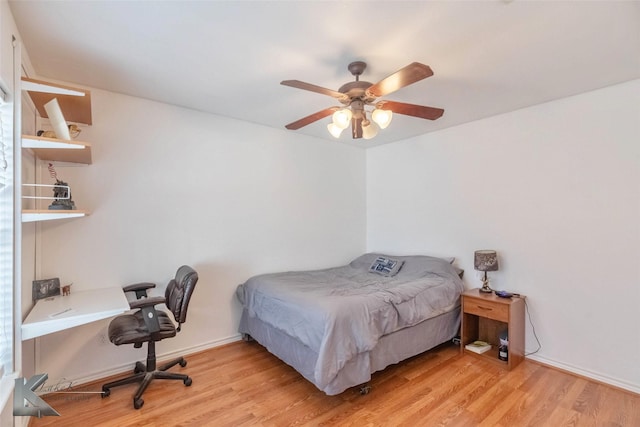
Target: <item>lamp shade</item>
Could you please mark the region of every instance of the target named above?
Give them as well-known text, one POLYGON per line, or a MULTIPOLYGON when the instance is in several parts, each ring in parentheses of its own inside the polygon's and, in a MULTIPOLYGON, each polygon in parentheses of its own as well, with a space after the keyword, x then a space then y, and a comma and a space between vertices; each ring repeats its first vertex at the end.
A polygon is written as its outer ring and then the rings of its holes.
POLYGON ((374 122, 370 121, 369 120, 369 124, 365 126, 363 122, 362 131, 362 135, 364 139, 371 139, 377 135, 378 131, 378 127, 374 122))
POLYGON ((343 128, 341 128, 334 123, 332 122, 327 125, 327 128, 331 135, 336 138, 339 138, 343 130, 343 128))
POLYGON ((332 116, 333 122, 336 126, 342 129, 346 129, 350 125, 352 117, 352 113, 350 109, 344 108, 334 112, 332 116))
POLYGON ((474 252, 474 269, 480 271, 497 271, 499 266, 496 251, 492 250, 479 250, 474 252))
POLYGON ((379 129, 385 129, 390 123, 393 115, 392 111, 388 110, 375 109, 371 116, 372 120, 381 128, 379 129))

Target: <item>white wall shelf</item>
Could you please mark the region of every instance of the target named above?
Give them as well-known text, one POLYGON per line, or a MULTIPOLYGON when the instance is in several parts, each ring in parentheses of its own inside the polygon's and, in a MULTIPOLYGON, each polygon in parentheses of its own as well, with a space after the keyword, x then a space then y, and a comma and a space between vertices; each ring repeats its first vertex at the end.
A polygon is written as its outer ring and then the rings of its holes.
POLYGON ((91 102, 91 95, 90 91, 57 84, 39 80, 22 77, 22 89, 27 91, 37 110, 40 116, 44 118, 49 118, 43 105, 55 98, 57 99, 61 109, 64 113, 65 119, 72 122, 92 125, 91 102))
POLYGON ((90 214, 89 211, 83 210, 22 210, 22 223, 28 222, 41 221, 65 219, 75 218, 87 216, 90 214))
POLYGON ((49 138, 27 135, 22 135, 22 148, 31 149, 35 156, 41 160, 66 162, 84 164, 88 165, 92 163, 91 150, 91 144, 84 142, 58 139, 56 138, 49 138))

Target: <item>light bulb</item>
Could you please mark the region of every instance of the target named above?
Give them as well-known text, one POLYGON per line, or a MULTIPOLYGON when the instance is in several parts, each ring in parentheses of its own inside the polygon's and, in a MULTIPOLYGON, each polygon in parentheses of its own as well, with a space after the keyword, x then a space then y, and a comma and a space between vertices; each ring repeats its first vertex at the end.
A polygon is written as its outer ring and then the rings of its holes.
POLYGON ((329 132, 333 137, 338 138, 339 138, 343 129, 338 126, 334 123, 332 122, 327 125, 327 128, 329 132))
POLYGON ((363 123, 362 130, 362 137, 365 139, 371 139, 377 135, 378 131, 378 126, 374 123, 370 121, 369 120, 368 125, 365 126, 363 123))
POLYGON ((352 114, 351 109, 345 108, 336 111, 332 114, 333 123, 341 129, 346 129, 350 124, 352 118, 352 114))
POLYGON ((372 112, 371 118, 381 129, 385 129, 390 123, 393 115, 392 111, 388 110, 382 110, 377 108, 372 112))

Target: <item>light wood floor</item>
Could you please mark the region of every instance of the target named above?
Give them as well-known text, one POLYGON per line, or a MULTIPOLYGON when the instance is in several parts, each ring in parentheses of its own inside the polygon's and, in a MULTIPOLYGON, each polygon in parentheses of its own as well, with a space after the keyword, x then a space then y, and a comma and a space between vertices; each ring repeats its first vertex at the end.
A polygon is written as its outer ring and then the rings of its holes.
MULTIPOLYGON (((64 394, 50 395, 45 398, 62 416, 33 418, 30 426, 253 426, 325 425, 332 426, 571 426, 640 426, 640 396, 581 378, 528 361, 509 372, 494 364, 468 356, 460 356, 457 347, 448 344, 393 366, 373 375, 369 395, 360 395, 356 387, 336 396, 328 396, 318 390, 291 368, 269 353, 257 343, 237 342, 186 357, 189 364, 184 368, 176 367, 171 370, 186 372, 193 378, 193 386, 187 387, 180 381, 154 381, 144 394, 144 405, 139 411, 132 408, 132 398, 136 385, 130 385, 112 389, 110 397, 102 398, 96 394, 76 395, 64 394)), ((73 390, 100 391, 101 382, 77 387, 73 390)))

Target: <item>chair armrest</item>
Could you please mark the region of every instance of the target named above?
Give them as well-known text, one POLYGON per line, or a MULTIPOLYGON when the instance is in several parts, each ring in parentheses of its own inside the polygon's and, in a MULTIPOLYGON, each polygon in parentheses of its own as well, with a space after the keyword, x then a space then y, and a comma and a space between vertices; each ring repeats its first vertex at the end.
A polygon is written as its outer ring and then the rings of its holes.
POLYGON ((147 307, 152 307, 159 304, 165 303, 165 298, 159 296, 155 297, 144 298, 129 302, 130 309, 139 309, 147 307))
POLYGON ((123 292, 135 292, 137 300, 147 296, 147 289, 154 288, 157 286, 153 283, 147 282, 143 282, 139 283, 133 284, 123 287, 123 292))
POLYGON ((129 302, 130 308, 133 309, 139 309, 148 331, 149 331, 153 338, 155 333, 160 332, 160 326, 158 318, 157 319, 158 314, 155 308, 155 305, 165 303, 165 297, 151 297, 149 298, 144 298, 129 302))

